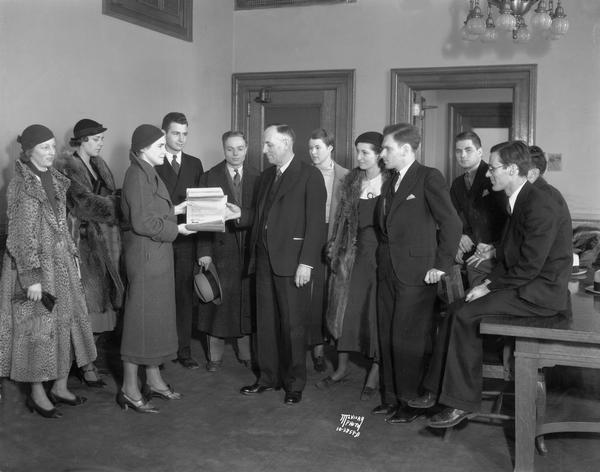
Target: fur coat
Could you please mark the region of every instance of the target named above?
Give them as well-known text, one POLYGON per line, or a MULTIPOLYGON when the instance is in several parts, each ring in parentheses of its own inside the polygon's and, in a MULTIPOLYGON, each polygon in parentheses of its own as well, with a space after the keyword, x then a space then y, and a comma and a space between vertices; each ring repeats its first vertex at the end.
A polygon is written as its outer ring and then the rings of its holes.
POLYGON ((121 241, 119 227, 119 202, 113 176, 105 161, 99 156, 89 158, 91 165, 98 177, 98 181, 94 184, 84 163, 76 154, 62 154, 55 167, 72 181, 67 194, 68 224, 74 241, 80 253, 82 281, 94 333, 112 330, 116 322, 116 311, 121 307, 124 289, 119 270, 119 262, 121 251, 121 241))
MULTIPOLYGON (((336 340, 340 337, 343 320, 347 305, 350 282, 356 254, 359 217, 358 210, 363 181, 366 177, 365 171, 357 167, 351 170, 345 177, 340 190, 340 202, 336 214, 332 234, 326 248, 326 253, 331 272, 328 290, 328 306, 326 317, 326 323, 329 331, 336 340)), ((389 173, 384 171, 383 180, 388 179, 389 173)))
POLYGON ((52 175, 59 214, 55 214, 38 177, 22 161, 16 161, 16 174, 9 184, 7 193, 8 233, 0 283, 0 378, 9 376, 14 380, 24 382, 39 382, 66 377, 73 361, 70 353, 74 352, 78 367, 85 365, 96 359, 96 351, 75 259, 77 252, 67 227, 65 211, 66 192, 70 181, 52 167, 48 170, 52 175), (40 282, 43 290, 57 297, 54 309, 50 313, 42 303, 26 299, 27 287, 40 282))

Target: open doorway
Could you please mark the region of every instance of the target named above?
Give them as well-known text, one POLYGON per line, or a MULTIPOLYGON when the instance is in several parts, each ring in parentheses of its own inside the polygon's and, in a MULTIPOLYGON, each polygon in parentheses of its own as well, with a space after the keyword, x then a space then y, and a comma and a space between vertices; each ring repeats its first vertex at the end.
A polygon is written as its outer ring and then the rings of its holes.
POLYGON ((472 67, 395 69, 391 70, 391 101, 390 118, 391 122, 415 122, 414 112, 417 111, 424 122, 419 124, 423 132, 423 142, 420 162, 437 168, 444 173, 450 183, 455 174, 452 140, 457 131, 474 128, 494 128, 489 125, 492 113, 503 113, 506 119, 506 107, 510 107, 509 124, 497 128, 506 127, 509 139, 520 139, 530 144, 534 143, 535 121, 535 98, 537 65, 516 65, 512 66, 482 66, 472 67), (482 118, 475 109, 467 113, 472 119, 468 124, 464 121, 457 125, 460 120, 460 110, 456 109, 452 112, 450 107, 467 101, 466 96, 470 97, 469 102, 488 103, 488 123, 482 125, 482 118), (438 130, 429 129, 426 114, 444 116, 446 124, 438 130), (443 97, 437 105, 432 96, 443 97), (416 96, 419 101, 419 107, 414 106, 416 96))

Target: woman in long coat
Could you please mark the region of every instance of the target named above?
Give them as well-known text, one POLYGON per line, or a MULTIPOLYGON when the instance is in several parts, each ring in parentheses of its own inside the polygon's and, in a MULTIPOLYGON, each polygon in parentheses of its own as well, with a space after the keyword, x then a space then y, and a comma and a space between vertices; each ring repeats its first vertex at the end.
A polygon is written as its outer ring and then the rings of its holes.
MULTIPOLYGON (((68 220, 72 236, 80 255, 80 266, 82 282, 92 329, 95 334, 114 330, 117 310, 121 307, 124 288, 119 272, 119 261, 121 249, 119 222, 119 201, 113 175, 100 153, 103 146, 105 129, 101 124, 89 119, 82 119, 76 123, 70 145, 77 149, 72 153, 65 153, 57 160, 56 167, 72 181, 67 194, 68 220)), ((103 387, 106 383, 97 377, 97 371, 93 363, 82 368, 81 378, 89 387, 103 387)))
MULTIPOLYGON (((199 329, 207 333, 208 343, 208 361, 206 367, 209 372, 215 372, 222 362, 225 338, 236 338, 238 360, 249 368, 251 363, 250 335, 252 331, 252 304, 250 290, 250 278, 245 273, 247 258, 247 237, 252 221, 245 217, 239 220, 227 222, 225 233, 205 233, 199 235, 197 252, 199 265, 206 270, 212 261, 215 265, 223 294, 220 305, 212 303, 202 304, 199 309, 199 329)), ((242 215, 254 216, 255 185, 260 172, 246 163, 247 141, 243 133, 236 131, 227 131, 222 137, 225 160, 215 166, 201 177, 200 187, 221 187, 228 200, 242 209, 242 215)))
POLYGON ((340 202, 328 248, 331 271, 326 319, 329 331, 336 340, 338 353, 338 364, 334 373, 315 384, 319 388, 327 388, 344 380, 348 372, 349 352, 359 352, 372 361, 371 367, 360 398, 366 401, 375 394, 378 382, 378 357, 376 277, 375 253, 378 245, 378 236, 375 229, 375 210, 383 181, 389 177, 389 173, 380 171, 379 155, 381 151, 382 135, 377 132, 366 132, 357 137, 355 141, 358 165, 347 174, 342 185, 340 202))
POLYGON ((0 284, 0 377, 9 377, 16 381, 31 383, 31 393, 26 402, 29 409, 47 418, 58 418, 61 414, 52 403, 63 403, 75 406, 84 402, 85 398, 76 396, 66 388, 73 352, 78 366, 87 365, 96 358, 96 351, 76 262, 77 251, 69 233, 66 220, 66 193, 70 182, 66 177, 52 167, 56 152, 54 135, 43 125, 30 125, 19 137, 23 152, 16 164, 16 172, 8 187, 8 234, 0 284), (41 382, 55 380, 51 389, 47 395, 41 382))
POLYGON ((126 173, 123 185, 121 205, 123 216, 123 246, 128 283, 124 315, 121 350, 124 372, 123 386, 117 396, 117 402, 124 409, 130 408, 140 413, 155 413, 159 411, 146 398, 153 396, 169 400, 176 400, 182 398, 162 378, 159 368, 160 364, 177 357, 178 340, 176 330, 174 272, 172 243, 179 234, 191 234, 183 224, 177 225, 175 216, 185 212, 186 202, 174 207, 164 184, 153 167, 163 163, 165 154, 165 139, 163 131, 153 125, 145 124, 137 127, 132 136, 130 157, 131 163, 126 173), (145 366, 147 384, 142 395, 137 376, 139 364, 145 366))

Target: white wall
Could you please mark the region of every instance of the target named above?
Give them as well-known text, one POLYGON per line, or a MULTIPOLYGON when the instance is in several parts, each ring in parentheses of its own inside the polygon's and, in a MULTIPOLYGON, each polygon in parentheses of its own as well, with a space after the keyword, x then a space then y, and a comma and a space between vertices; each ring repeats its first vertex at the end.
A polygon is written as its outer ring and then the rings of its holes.
POLYGON ((388 120, 390 104, 390 68, 518 64, 538 64, 536 141, 546 151, 563 153, 563 171, 550 173, 547 179, 564 193, 574 216, 600 218, 600 156, 600 91, 598 85, 600 77, 600 3, 596 0, 570 0, 563 2, 572 27, 566 37, 559 41, 536 40, 528 45, 514 45, 510 39, 491 46, 478 43, 464 43, 457 32, 464 19, 468 2, 452 0, 359 0, 355 3, 315 7, 291 8, 234 12, 234 72, 356 68, 356 86, 355 129, 357 133, 369 129, 381 129, 388 120))
POLYGON ((132 130, 141 123, 160 125, 163 116, 170 111, 184 111, 190 122, 188 152, 200 158, 208 168, 222 158, 220 136, 230 125, 230 79, 232 67, 233 5, 228 1, 203 0, 194 2, 194 42, 187 42, 102 14, 102 1, 94 0, 0 0, 0 216, 0 230, 5 216, 5 191, 20 149, 15 137, 30 123, 43 123, 54 131, 60 149, 72 134, 72 127, 80 118, 89 117, 107 126, 103 155, 116 175, 119 186, 128 164, 128 149, 132 130))

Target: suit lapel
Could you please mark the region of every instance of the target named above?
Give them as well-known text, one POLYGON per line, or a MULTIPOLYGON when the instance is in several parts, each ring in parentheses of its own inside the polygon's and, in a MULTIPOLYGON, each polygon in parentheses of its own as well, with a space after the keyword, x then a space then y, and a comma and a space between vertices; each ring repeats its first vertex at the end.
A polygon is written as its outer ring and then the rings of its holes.
POLYGON ((275 196, 274 201, 275 202, 279 200, 294 186, 298 179, 297 177, 300 173, 300 169, 301 165, 298 157, 294 157, 291 162, 287 169, 283 173, 281 177, 281 182, 279 183, 279 187, 275 196))
POLYGON ((397 209, 401 204, 405 202, 407 197, 409 196, 417 181, 418 171, 420 166, 415 160, 408 169, 401 181, 398 190, 393 197, 390 208, 388 214, 389 215, 397 209))

